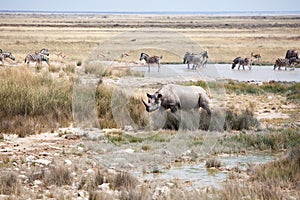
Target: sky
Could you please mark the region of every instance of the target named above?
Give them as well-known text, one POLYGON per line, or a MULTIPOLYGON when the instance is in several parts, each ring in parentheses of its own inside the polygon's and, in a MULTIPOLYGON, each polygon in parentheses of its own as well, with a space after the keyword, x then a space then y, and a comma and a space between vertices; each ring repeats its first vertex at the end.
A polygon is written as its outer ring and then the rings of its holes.
POLYGON ((147 0, 149 1, 143 0, 45 0, 47 1, 39 0, 10 0, 0 4, 0 10, 7 10, 11 11, 15 10, 22 11, 80 11, 103 12, 164 12, 217 12, 221 12, 225 11, 229 12, 236 11, 300 11, 300 0, 147 0))

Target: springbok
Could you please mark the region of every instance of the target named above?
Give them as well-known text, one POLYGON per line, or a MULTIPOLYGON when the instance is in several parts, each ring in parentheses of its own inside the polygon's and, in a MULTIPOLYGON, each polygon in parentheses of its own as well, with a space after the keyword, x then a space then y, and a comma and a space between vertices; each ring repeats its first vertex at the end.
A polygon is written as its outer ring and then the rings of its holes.
POLYGON ((261 65, 260 59, 261 61, 261 55, 259 54, 254 54, 252 51, 251 54, 251 58, 253 61, 254 62, 256 61, 261 65))
POLYGON ((150 57, 149 55, 145 53, 141 53, 140 57, 139 61, 140 59, 140 61, 145 60, 148 65, 148 72, 150 72, 150 64, 156 63, 158 66, 158 73, 160 70, 160 61, 162 58, 162 56, 158 57, 160 56, 154 56, 150 57))

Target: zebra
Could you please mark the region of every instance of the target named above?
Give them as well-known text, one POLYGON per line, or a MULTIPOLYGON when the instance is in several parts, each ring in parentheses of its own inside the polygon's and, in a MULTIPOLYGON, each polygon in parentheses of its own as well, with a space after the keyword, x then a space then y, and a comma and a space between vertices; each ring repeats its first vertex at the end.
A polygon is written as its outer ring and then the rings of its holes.
POLYGON ((154 56, 150 57, 149 55, 145 53, 141 53, 140 57, 139 61, 140 59, 140 61, 145 60, 148 65, 148 72, 150 72, 150 64, 157 63, 158 67, 158 73, 160 70, 160 61, 162 58, 162 56, 158 57, 160 56, 154 56))
POLYGON ((291 57, 290 59, 277 58, 275 62, 273 70, 275 70, 277 67, 279 71, 281 67, 285 67, 285 70, 287 70, 287 67, 292 67, 292 71, 293 70, 295 69, 295 65, 299 64, 300 62, 300 60, 299 59, 295 57, 291 57))
POLYGON ((298 50, 294 49, 290 50, 287 50, 286 54, 285 59, 289 59, 293 57, 297 58, 298 60, 299 58, 298 50))
POLYGON ((243 70, 245 70, 245 67, 244 66, 247 65, 250 71, 252 67, 252 62, 254 61, 250 58, 247 58, 237 57, 233 60, 232 65, 232 69, 234 69, 237 64, 239 64, 238 69, 239 71, 241 64, 243 67, 243 70))
POLYGON ((48 49, 42 48, 39 53, 44 55, 49 56, 49 52, 48 49))
POLYGON ((49 62, 49 58, 46 56, 49 56, 49 54, 48 50, 43 48, 43 49, 39 50, 41 51, 39 52, 36 51, 34 54, 28 54, 25 58, 24 62, 27 63, 28 66, 30 62, 36 62, 36 68, 39 64, 40 66, 43 60, 44 61, 49 65, 47 66, 50 66, 49 62))
POLYGON ((15 57, 13 56, 11 52, 4 52, 3 54, 1 49, 0 58, 0 62, 1 60, 3 67, 4 65, 4 61, 6 58, 10 58, 11 60, 15 61, 15 57))
POLYGON ((186 52, 183 59, 183 63, 186 64, 187 64, 187 68, 190 69, 189 64, 191 63, 193 64, 193 68, 191 69, 196 69, 197 67, 202 66, 202 67, 206 66, 207 61, 208 57, 208 52, 206 51, 204 51, 202 52, 198 54, 197 54, 186 52))

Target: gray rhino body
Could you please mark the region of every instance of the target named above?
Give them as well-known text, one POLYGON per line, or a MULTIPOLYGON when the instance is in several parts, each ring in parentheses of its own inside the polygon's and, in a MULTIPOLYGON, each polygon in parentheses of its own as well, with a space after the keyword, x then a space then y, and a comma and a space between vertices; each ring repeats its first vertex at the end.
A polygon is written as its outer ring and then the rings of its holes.
POLYGON ((158 91, 153 94, 147 94, 148 98, 148 104, 143 99, 143 102, 148 112, 152 112, 156 110, 161 109, 159 110, 166 109, 164 110, 170 109, 172 113, 175 113, 178 109, 183 110, 193 110, 197 109, 202 108, 210 115, 211 111, 209 107, 209 99, 206 92, 202 87, 196 86, 184 86, 172 84, 168 84, 161 87, 158 91))

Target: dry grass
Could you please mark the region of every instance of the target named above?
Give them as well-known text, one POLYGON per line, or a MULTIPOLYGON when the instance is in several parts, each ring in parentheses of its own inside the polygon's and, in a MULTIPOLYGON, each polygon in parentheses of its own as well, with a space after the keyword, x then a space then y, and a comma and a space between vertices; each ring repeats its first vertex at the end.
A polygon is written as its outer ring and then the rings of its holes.
POLYGON ((198 52, 200 47, 208 50, 210 56, 209 61, 227 63, 237 56, 250 56, 251 52, 262 54, 262 63, 269 64, 273 64, 276 57, 283 57, 287 49, 296 48, 300 47, 299 38, 299 26, 297 23, 298 17, 291 16, 233 17, 193 16, 128 16, 116 15, 103 17, 103 15, 85 16, 61 15, 44 15, 34 16, 29 14, 20 16, 12 14, 10 15, 1 15, 1 36, 0 41, 5 50, 12 51, 18 61, 22 62, 26 55, 44 47, 50 49, 50 60, 57 60, 57 56, 52 53, 60 50, 67 55, 65 62, 80 62, 86 60, 92 54, 101 59, 103 55, 107 56, 113 52, 107 49, 100 50, 103 44, 110 43, 118 54, 111 56, 120 61, 121 54, 129 51, 130 55, 122 60, 130 62, 137 61, 142 50, 151 54, 164 56, 162 62, 182 62, 182 55, 187 51, 191 51, 198 52), (146 32, 135 34, 136 28, 145 28, 146 32), (150 47, 160 43, 154 51, 150 49, 143 49, 143 47, 150 47), (161 28, 169 28, 167 34, 160 31, 155 31, 155 29, 161 30, 161 28), (148 29, 147 24, 151 24, 154 28, 148 29), (113 41, 116 38, 123 38, 121 40, 113 41), (288 30, 289 34, 285 34, 288 30), (112 42, 107 42, 111 39, 112 42))
POLYGON ((12 172, 1 172, 0 179, 0 194, 4 194, 9 195, 18 194, 20 191, 21 190, 20 185, 18 178, 16 174, 12 172))
POLYGON ((44 180, 46 185, 54 185, 58 186, 69 185, 72 183, 72 179, 70 170, 63 165, 57 165, 59 166, 54 166, 50 167, 48 173, 46 171, 44 180))
POLYGON ((27 68, 10 68, 0 71, 0 107, 1 125, 0 130, 9 133, 16 133, 20 136, 23 136, 43 130, 43 128, 49 128, 56 127, 57 122, 64 125, 70 121, 72 103, 71 99, 72 91, 72 83, 67 81, 55 81, 47 74, 36 74, 27 68))

